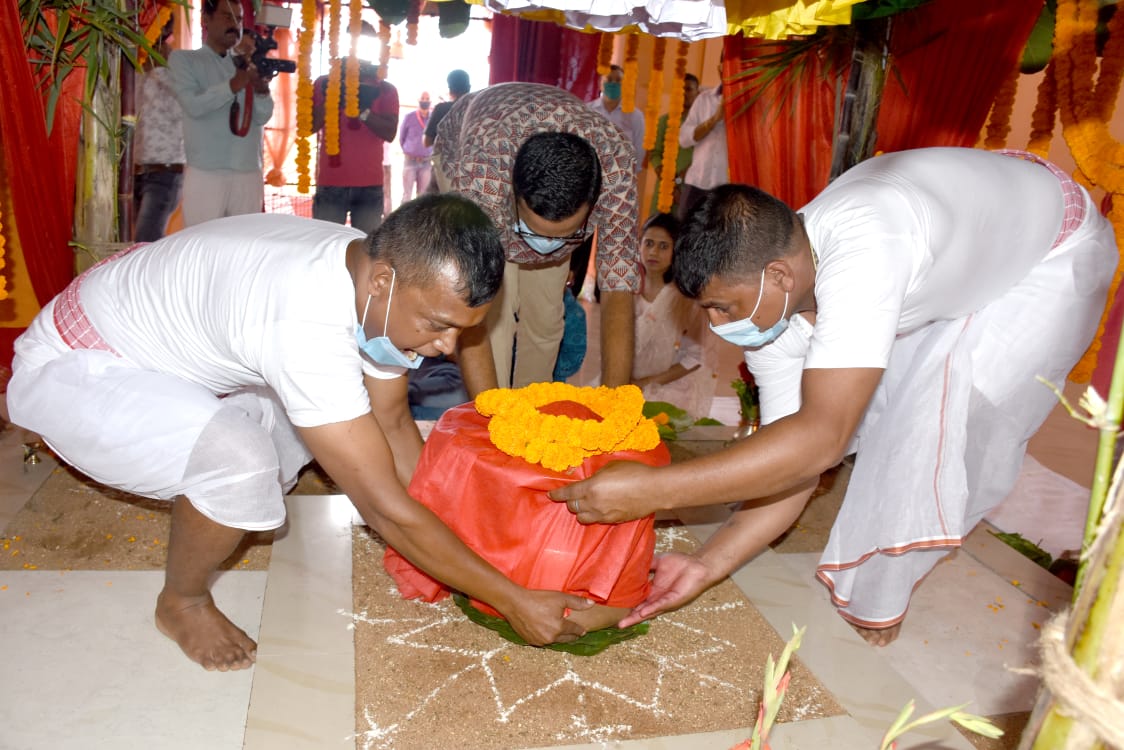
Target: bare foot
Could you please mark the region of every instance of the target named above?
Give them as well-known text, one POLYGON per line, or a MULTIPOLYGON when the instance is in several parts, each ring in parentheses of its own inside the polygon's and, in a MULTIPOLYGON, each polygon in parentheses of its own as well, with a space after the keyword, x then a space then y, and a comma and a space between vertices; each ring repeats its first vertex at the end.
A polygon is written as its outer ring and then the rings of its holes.
POLYGON ((210 671, 230 671, 250 668, 256 659, 256 643, 217 609, 209 593, 202 597, 185 598, 172 593, 165 589, 159 594, 155 614, 155 624, 161 632, 176 642, 190 659, 210 671))
POLYGON ((900 633, 901 627, 901 622, 886 628, 875 629, 865 628, 852 624, 852 626, 869 644, 877 646, 885 646, 896 640, 900 633))

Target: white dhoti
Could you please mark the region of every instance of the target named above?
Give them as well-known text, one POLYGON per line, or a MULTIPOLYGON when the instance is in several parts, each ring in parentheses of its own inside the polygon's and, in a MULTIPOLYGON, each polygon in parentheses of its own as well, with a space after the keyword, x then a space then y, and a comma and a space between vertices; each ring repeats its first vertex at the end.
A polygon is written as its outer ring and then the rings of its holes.
POLYGON ((883 377, 856 434, 856 460, 845 499, 818 567, 817 577, 827 585, 844 618, 862 627, 890 627, 903 619, 914 587, 1013 488, 1028 442, 1057 402, 1054 394, 1035 377, 1045 378, 1060 388, 1095 334, 1118 256, 1111 226, 1088 200, 1086 220, 1021 281, 1000 298, 966 318, 933 323, 897 338, 883 377))
POLYGON ((147 497, 168 500, 184 494, 203 515, 223 525, 255 532, 279 527, 285 520, 283 494, 295 484, 300 469, 312 459, 273 391, 264 387, 245 388, 220 398, 204 387, 172 375, 143 369, 110 351, 68 347, 52 324, 52 310, 47 308, 20 340, 7 393, 12 421, 37 433, 65 461, 104 485, 147 497))

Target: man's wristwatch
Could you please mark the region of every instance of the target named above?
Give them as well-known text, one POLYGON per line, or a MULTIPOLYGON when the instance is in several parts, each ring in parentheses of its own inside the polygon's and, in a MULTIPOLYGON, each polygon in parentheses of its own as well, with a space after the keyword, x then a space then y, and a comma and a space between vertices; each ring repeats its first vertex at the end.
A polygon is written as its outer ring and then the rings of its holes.
POLYGON ((365 108, 359 115, 358 119, 363 122, 367 121, 370 114, 370 110, 365 108))

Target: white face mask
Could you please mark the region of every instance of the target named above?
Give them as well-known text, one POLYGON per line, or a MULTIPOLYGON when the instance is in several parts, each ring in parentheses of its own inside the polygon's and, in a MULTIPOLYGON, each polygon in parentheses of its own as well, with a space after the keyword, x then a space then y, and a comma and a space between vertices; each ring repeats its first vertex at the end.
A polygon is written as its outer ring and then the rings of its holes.
POLYGON ((765 274, 763 267, 758 298, 752 312, 745 318, 716 326, 710 324, 710 329, 723 339, 743 348, 754 348, 762 346, 771 342, 781 335, 787 328, 789 323, 787 316, 787 304, 789 300, 789 293, 785 293, 784 309, 780 318, 772 327, 762 330, 751 321, 758 308, 763 297, 765 274))
POLYGON ((567 244, 565 239, 559 238, 544 237, 536 234, 526 225, 524 221, 520 218, 513 229, 528 246, 537 253, 544 255, 549 255, 559 250, 567 244))
POLYGON ((392 299, 396 277, 396 272, 392 268, 392 282, 388 298, 386 316, 384 320, 384 334, 368 341, 364 329, 365 318, 371 301, 371 295, 368 296, 363 315, 355 334, 356 340, 360 349, 375 362, 382 365, 404 367, 410 369, 416 369, 421 366, 424 358, 418 354, 412 359, 394 345, 386 334, 389 315, 390 303, 392 299))

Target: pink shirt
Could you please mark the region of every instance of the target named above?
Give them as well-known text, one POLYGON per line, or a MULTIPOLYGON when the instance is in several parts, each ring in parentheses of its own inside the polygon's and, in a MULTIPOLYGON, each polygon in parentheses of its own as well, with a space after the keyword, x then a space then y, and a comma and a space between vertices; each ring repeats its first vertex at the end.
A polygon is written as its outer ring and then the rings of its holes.
POLYGON ((637 192, 634 147, 622 131, 579 99, 558 87, 527 83, 504 83, 462 96, 439 125, 434 152, 453 192, 460 192, 476 201, 498 227, 508 262, 533 264, 555 263, 574 249, 563 249, 545 258, 526 246, 512 231, 515 220, 511 175, 516 153, 526 139, 541 132, 569 132, 584 138, 597 150, 602 170, 602 189, 589 221, 589 228, 598 231, 597 280, 602 291, 638 291, 640 287, 637 222, 637 192))
MULTIPOLYGON (((383 150, 385 141, 370 131, 366 124, 356 118, 347 118, 343 111, 345 105, 344 96, 341 92, 340 131, 340 154, 331 157, 325 153, 323 129, 319 132, 317 184, 338 187, 383 186, 383 150)), ((377 86, 380 92, 369 107, 372 114, 391 114, 397 122, 399 106, 398 93, 395 87, 385 81, 379 81, 376 74, 372 72, 361 76, 360 85, 377 86)), ((314 105, 321 106, 324 101, 328 76, 322 76, 314 83, 314 105)))

